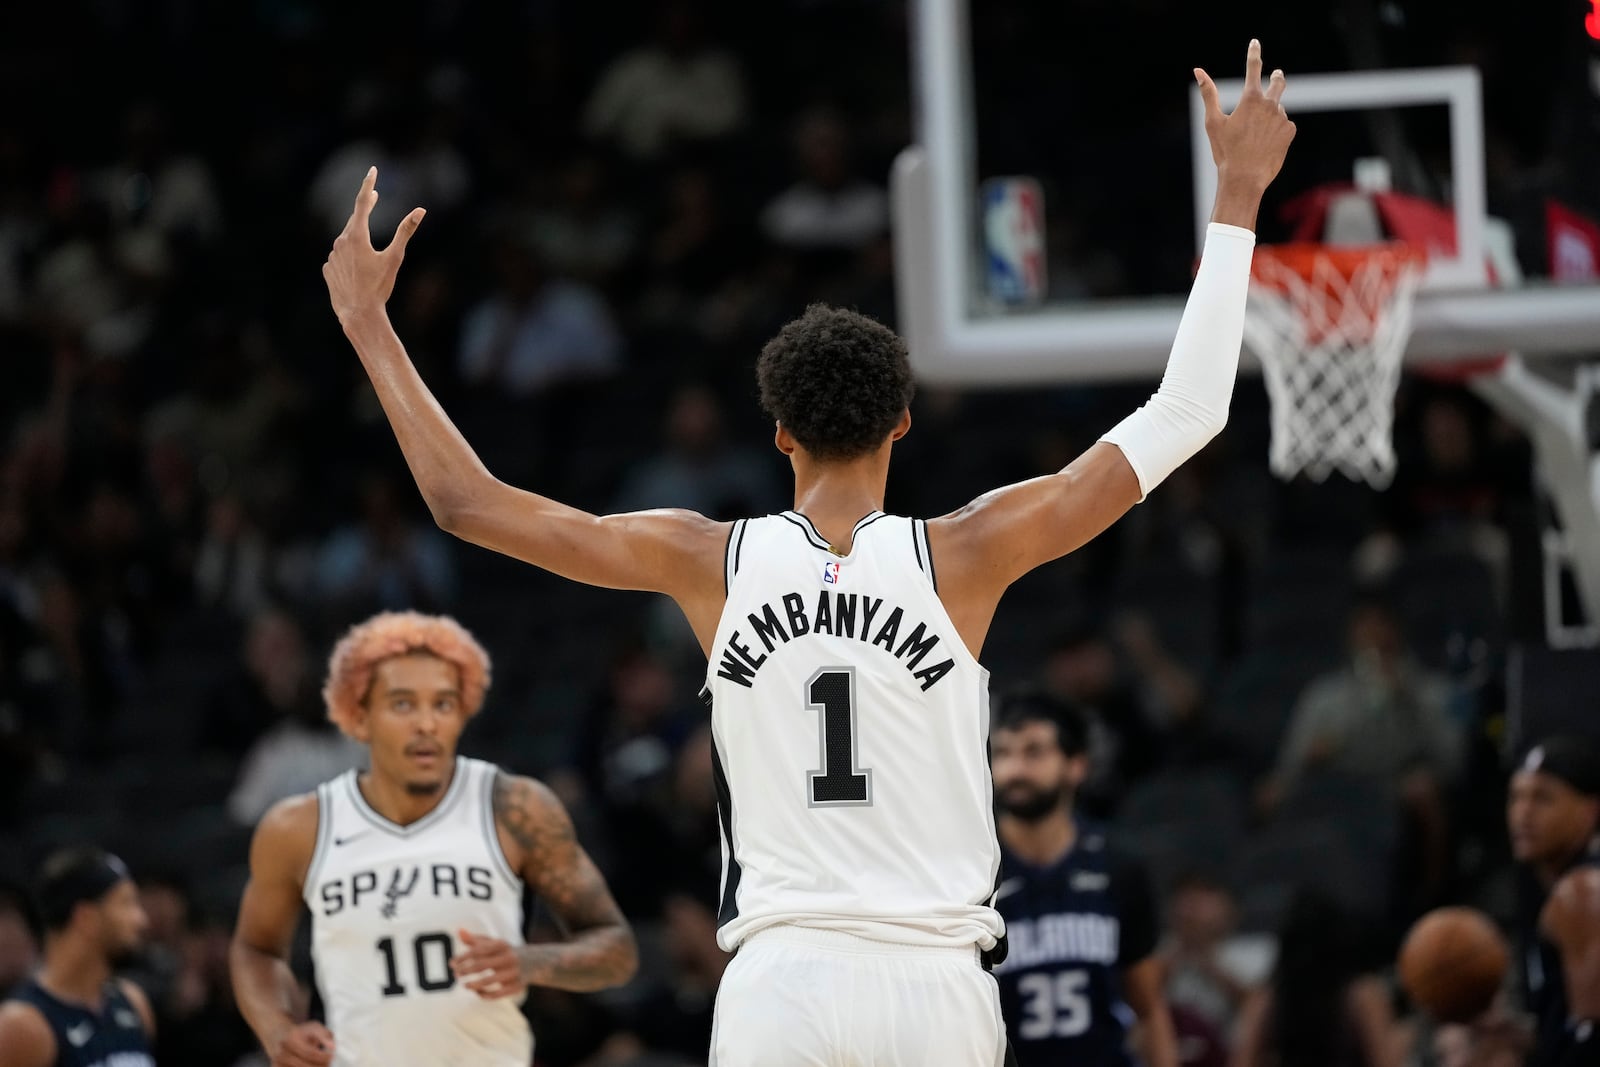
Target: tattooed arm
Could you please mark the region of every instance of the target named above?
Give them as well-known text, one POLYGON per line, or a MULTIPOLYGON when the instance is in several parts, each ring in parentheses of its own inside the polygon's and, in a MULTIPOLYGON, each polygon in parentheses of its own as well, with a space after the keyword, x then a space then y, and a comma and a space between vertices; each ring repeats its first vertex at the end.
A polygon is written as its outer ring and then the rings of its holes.
POLYGON ((634 936, 597 868, 577 841, 571 819, 550 789, 528 778, 500 773, 494 783, 493 806, 498 835, 517 872, 551 910, 569 935, 565 942, 528 945, 515 948, 520 981, 513 991, 527 984, 584 992, 625 984, 637 970, 637 950, 634 936))

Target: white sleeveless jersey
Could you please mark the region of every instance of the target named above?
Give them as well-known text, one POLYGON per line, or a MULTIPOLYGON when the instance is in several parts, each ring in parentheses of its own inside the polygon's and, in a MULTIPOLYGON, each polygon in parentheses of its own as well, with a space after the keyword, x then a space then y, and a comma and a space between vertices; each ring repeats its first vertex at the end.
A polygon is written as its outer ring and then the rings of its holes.
POLYGON ((319 823, 315 851, 305 884, 305 901, 312 914, 312 951, 318 985, 336 1047, 335 1067, 528 1067, 534 1042, 517 997, 487 1001, 458 983, 448 963, 461 950, 457 932, 462 929, 522 945, 522 882, 512 871, 495 835, 492 804, 495 765, 458 757, 450 785, 434 811, 406 827, 391 822, 373 810, 360 793, 353 770, 318 787, 319 823))
POLYGON ((730 951, 753 932, 777 922, 827 928, 900 943, 993 947, 1005 928, 992 903, 1000 857, 994 823, 988 749, 988 674, 968 652, 939 599, 925 522, 873 512, 856 525, 849 554, 837 555, 804 516, 790 512, 736 522, 726 552, 727 599, 710 656, 705 697, 711 704, 724 872, 718 943, 730 951))

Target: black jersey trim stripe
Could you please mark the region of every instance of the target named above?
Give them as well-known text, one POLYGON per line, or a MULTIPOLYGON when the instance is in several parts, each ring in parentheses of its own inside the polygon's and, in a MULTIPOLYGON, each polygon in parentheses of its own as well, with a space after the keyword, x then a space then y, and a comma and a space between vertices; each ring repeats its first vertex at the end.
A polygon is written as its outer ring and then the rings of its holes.
POLYGON ((913 549, 916 562, 918 569, 926 573, 927 569, 922 555, 920 534, 917 523, 917 520, 913 519, 910 524, 913 544, 913 549))
POLYGON ((864 530, 881 519, 887 517, 883 512, 874 512, 857 524, 852 533, 852 549, 853 551, 855 538, 859 536, 864 530))
POLYGON ((740 568, 742 559, 742 547, 750 520, 746 519, 739 522, 737 543, 734 548, 733 565, 733 575, 737 574, 740 568))
MULTIPOLYGON (((831 551, 835 551, 833 546, 822 535, 808 517, 796 511, 781 512, 781 516, 798 525, 806 534, 809 541, 816 547, 831 551)), ((886 517, 884 512, 873 510, 856 522, 852 528, 851 539, 853 552, 855 537, 868 526, 880 519, 886 517)))
POLYGON ((744 534, 748 523, 748 519, 742 519, 735 522, 725 547, 725 595, 731 593, 732 581, 738 571, 744 534))
POLYGON ((922 554, 926 561, 926 569, 931 582, 936 592, 938 584, 931 543, 926 520, 919 519, 914 522, 918 531, 922 554))
POLYGON ((330 783, 326 782, 318 785, 316 791, 318 803, 318 821, 313 854, 305 876, 305 885, 307 889, 316 884, 328 847, 328 842, 332 835, 333 810, 330 783))
MULTIPOLYGON (((986 681, 979 689, 978 704, 980 715, 980 735, 983 748, 981 757, 985 780, 992 796, 993 783, 989 742, 993 718, 993 708, 986 681)), ((994 872, 990 895, 984 902, 989 908, 997 910, 997 900, 1004 869, 1003 846, 1000 840, 998 829, 991 818, 991 831, 994 850, 994 872)), ((1002 923, 1002 932, 992 947, 986 950, 980 950, 980 963, 984 970, 990 972, 1005 961, 1009 953, 1008 933, 1002 923)))
POLYGON ((718 800, 718 813, 728 858, 717 922, 720 928, 738 917, 738 890, 742 873, 737 857, 732 833, 731 792, 723 766, 718 745, 713 737, 712 749, 714 786, 718 800))
POLYGON ((523 887, 522 882, 517 876, 498 836, 494 811, 494 791, 498 778, 503 772, 497 766, 487 765, 483 768, 484 785, 482 789, 481 822, 485 835, 485 843, 496 867, 514 892, 520 893, 523 887))
POLYGON ((347 782, 349 794, 357 814, 376 828, 395 836, 408 837, 421 833, 443 819, 457 802, 465 787, 463 779, 468 775, 462 757, 457 757, 450 786, 445 796, 435 808, 422 818, 411 824, 402 826, 386 818, 370 806, 359 789, 356 772, 350 772, 347 782))
POLYGON ((860 532, 868 526, 882 518, 885 517, 885 513, 875 510, 870 512, 855 524, 852 530, 852 537, 860 532))
POLYGON ((780 516, 800 528, 811 544, 816 547, 826 550, 831 550, 831 546, 819 535, 810 521, 794 512, 784 512, 780 516))

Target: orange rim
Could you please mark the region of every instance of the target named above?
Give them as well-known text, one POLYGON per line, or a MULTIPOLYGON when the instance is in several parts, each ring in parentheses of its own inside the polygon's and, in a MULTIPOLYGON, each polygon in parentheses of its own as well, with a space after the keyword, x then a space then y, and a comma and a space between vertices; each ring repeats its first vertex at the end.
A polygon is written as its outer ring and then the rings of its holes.
POLYGON ((1396 277, 1407 266, 1424 262, 1427 257, 1423 250, 1402 242, 1385 242, 1365 245, 1335 246, 1313 242, 1294 242, 1279 244, 1259 245, 1255 250, 1252 266, 1252 274, 1258 283, 1275 286, 1274 278, 1262 275, 1264 268, 1270 271, 1273 267, 1311 279, 1319 263, 1331 265, 1341 277, 1349 279, 1361 268, 1377 263, 1389 277, 1396 277))

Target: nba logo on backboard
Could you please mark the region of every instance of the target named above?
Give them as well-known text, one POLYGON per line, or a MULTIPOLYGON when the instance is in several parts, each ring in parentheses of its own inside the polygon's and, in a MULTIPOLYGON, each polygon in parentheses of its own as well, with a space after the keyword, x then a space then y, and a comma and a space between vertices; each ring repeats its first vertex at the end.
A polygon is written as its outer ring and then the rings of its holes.
POLYGON ((1046 285, 1044 217, 1042 192, 1037 181, 1022 176, 986 179, 982 187, 983 218, 987 288, 992 298, 1011 305, 1036 304, 1044 299, 1046 285))
POLYGON ((823 579, 824 583, 829 584, 838 584, 840 576, 840 564, 836 562, 831 561, 824 564, 823 579))

